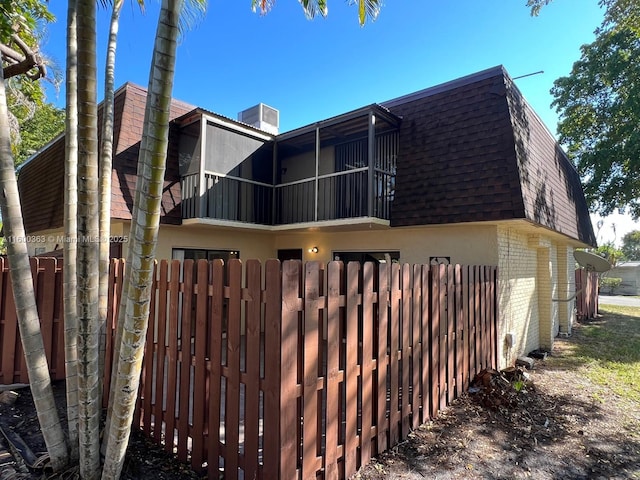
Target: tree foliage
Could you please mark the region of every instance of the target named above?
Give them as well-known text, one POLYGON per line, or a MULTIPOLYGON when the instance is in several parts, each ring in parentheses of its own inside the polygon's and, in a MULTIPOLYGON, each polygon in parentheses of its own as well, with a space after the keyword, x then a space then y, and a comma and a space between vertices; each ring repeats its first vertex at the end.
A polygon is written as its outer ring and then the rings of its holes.
POLYGON ((636 261, 640 261, 640 230, 634 230, 624 235, 622 239, 622 245, 621 249, 624 255, 627 260, 636 261))
POLYGON ((53 139, 64 130, 64 121, 65 115, 64 110, 58 108, 49 102, 36 107, 32 117, 20 123, 19 136, 19 140, 12 145, 16 166, 22 164, 26 159, 53 139))
POLYGON ((616 248, 613 243, 610 242, 605 244, 598 247, 596 253, 607 260, 612 266, 616 266, 616 264, 624 258, 624 254, 621 250, 616 248))
POLYGON ((45 62, 39 51, 40 38, 39 33, 42 23, 53 21, 54 17, 49 11, 45 2, 38 0, 3 0, 0 4, 0 51, 2 55, 4 75, 5 79, 18 75, 24 74, 28 79, 35 80, 46 76, 45 62))
MULTIPOLYGON (((367 18, 373 21, 378 17, 382 2, 379 0, 348 0, 348 4, 357 6, 358 12, 358 18, 360 25, 365 25, 367 18)), ((319 15, 326 17, 328 13, 328 0, 299 0, 307 18, 311 19, 319 15)), ((263 14, 269 12, 275 3, 275 0, 251 0, 252 9, 255 11, 259 10, 263 14)))
MULTIPOLYGON (((599 3, 606 8, 605 17, 602 24, 596 31, 596 39, 593 43, 581 46, 581 58, 574 64, 570 75, 556 80, 551 91, 555 99, 553 103, 560 115, 558 130, 560 141, 565 145, 581 176, 587 200, 592 210, 606 216, 616 209, 627 210, 636 218, 640 217, 640 104, 640 3, 635 0, 604 0, 599 3)), ((547 4, 548 0, 536 0, 528 3, 537 7, 547 4)))

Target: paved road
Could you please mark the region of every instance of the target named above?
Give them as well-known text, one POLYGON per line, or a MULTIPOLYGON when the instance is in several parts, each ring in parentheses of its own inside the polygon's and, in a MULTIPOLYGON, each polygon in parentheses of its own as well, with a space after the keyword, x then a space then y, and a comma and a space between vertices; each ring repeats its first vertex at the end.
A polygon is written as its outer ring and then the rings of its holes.
POLYGON ((599 295, 599 303, 604 305, 605 304, 614 305, 627 306, 640 307, 640 298, 636 297, 621 296, 599 295))

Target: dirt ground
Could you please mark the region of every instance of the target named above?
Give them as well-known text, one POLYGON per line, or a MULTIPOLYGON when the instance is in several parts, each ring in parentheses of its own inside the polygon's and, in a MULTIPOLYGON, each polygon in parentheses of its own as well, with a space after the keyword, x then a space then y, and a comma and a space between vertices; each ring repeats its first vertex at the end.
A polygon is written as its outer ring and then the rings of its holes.
MULTIPOLYGON (((410 438, 360 470, 354 478, 374 480, 385 479, 554 479, 640 479, 640 406, 616 395, 605 386, 597 385, 588 380, 571 361, 572 342, 580 341, 579 325, 570 339, 559 339, 550 358, 536 361, 535 368, 529 372, 532 383, 528 383, 518 392, 500 383, 497 389, 464 395, 438 417, 410 434, 410 438)), ((137 434, 132 438, 122 479, 154 478, 160 480, 194 479, 201 478, 137 434)), ((36 454, 44 450, 29 393, 25 388, 13 406, 0 405, 0 424, 14 426, 36 454)), ((41 470, 31 469, 19 464, 7 450, 6 440, 0 437, 0 480, 35 479, 45 478, 41 470)), ((77 478, 73 471, 54 477, 61 480, 77 478)), ((63 395, 61 387, 56 385, 56 395, 63 395)))
POLYGON ((354 478, 371 480, 388 479, 526 479, 545 480, 576 479, 640 479, 640 404, 622 399, 605 386, 594 384, 579 371, 571 361, 572 342, 580 341, 580 324, 570 339, 557 339, 552 355, 543 360, 538 360, 530 374, 533 385, 511 393, 508 404, 486 407, 481 394, 465 394, 433 421, 412 432, 407 440, 360 470, 354 478))

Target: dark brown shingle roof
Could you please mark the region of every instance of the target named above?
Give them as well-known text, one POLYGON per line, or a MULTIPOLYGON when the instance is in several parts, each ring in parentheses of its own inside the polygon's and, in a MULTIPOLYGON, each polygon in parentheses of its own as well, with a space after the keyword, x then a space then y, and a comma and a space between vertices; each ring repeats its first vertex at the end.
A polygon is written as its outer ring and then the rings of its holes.
MULTIPOLYGON (((112 218, 128 220, 131 218, 136 179, 137 160, 143 125, 146 96, 146 90, 128 82, 115 92, 114 153, 112 180, 112 218)), ((25 223, 26 233, 63 227, 64 171, 64 137, 60 136, 21 167, 18 180, 25 223)), ((168 154, 161 222, 165 223, 178 224, 182 221, 179 208, 181 199, 176 146, 177 142, 171 140, 168 154)), ((195 107, 174 99, 171 106, 171 119, 183 115, 195 107)), ((172 127, 170 138, 176 133, 172 127)))
POLYGON ((552 136, 522 96, 502 67, 496 67, 458 80, 384 103, 392 112, 403 117, 400 138, 396 192, 391 218, 391 226, 401 226, 526 219, 588 244, 596 243, 578 175, 552 136))

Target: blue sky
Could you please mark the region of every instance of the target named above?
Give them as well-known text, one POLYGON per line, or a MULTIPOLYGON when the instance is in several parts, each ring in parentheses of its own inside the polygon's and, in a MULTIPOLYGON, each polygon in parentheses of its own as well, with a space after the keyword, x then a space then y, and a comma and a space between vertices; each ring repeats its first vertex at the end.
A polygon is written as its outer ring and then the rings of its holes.
MULTIPOLYGON (((550 106, 552 98, 549 92, 555 79, 569 74, 573 63, 580 57, 580 45, 592 42, 603 15, 597 0, 555 0, 536 17, 531 17, 525 0, 386 0, 377 21, 360 28, 357 19, 357 10, 345 0, 329 0, 329 17, 308 21, 296 0, 278 0, 270 13, 264 16, 251 12, 249 0, 210 0, 206 17, 184 34, 178 53, 174 97, 233 118, 242 110, 262 102, 280 110, 281 132, 376 102, 381 102, 501 64, 515 77, 543 70, 542 74, 515 80, 524 95, 552 132, 556 132, 557 114, 550 106)), ((146 87, 160 0, 148 0, 145 13, 140 13, 135 1, 129 0, 123 8, 117 54, 116 85, 129 81, 146 87)), ((58 21, 49 27, 44 52, 64 71, 66 2, 55 1, 49 4, 58 21)), ((99 85, 103 83, 104 58, 109 12, 101 10, 98 36, 99 85)), ((50 91, 49 100, 63 106, 64 92, 50 91)), ((624 228, 618 220, 618 240, 624 228)))
MULTIPOLYGON (((357 9, 343 0, 329 0, 329 16, 308 21, 296 0, 278 0, 270 13, 264 16, 251 12, 249 0, 210 0, 206 17, 184 34, 179 50, 174 94, 177 98, 234 118, 238 112, 259 102, 264 102, 280 110, 281 130, 285 131, 365 105, 390 99, 501 64, 513 77, 543 70, 544 74, 518 80, 517 85, 554 133, 557 115, 550 109, 551 98, 549 91, 555 79, 568 74, 574 61, 578 59, 580 45, 591 42, 603 15, 595 0, 554 0, 536 19, 530 16, 524 0, 497 0, 487 1, 385 0, 379 19, 361 28, 357 21, 357 9)), ((148 0, 144 15, 131 0, 123 7, 116 67, 116 86, 128 80, 146 87, 159 0, 148 0)), ((59 20, 49 27, 44 51, 64 70, 65 2, 51 2, 50 6, 59 20)), ((101 10, 99 32, 99 75, 102 79, 109 11, 101 10)), ((62 105, 64 95, 51 92, 49 99, 62 105)))

